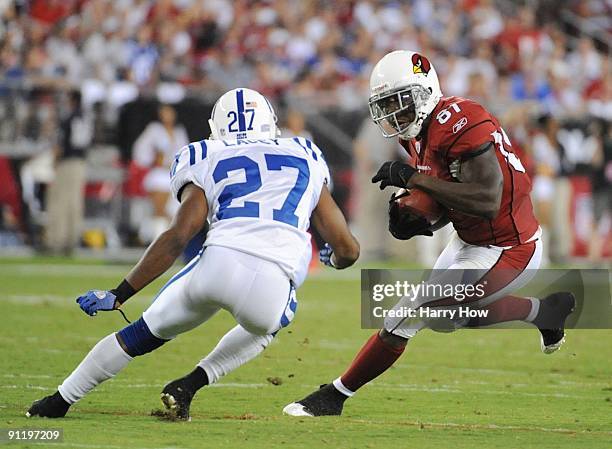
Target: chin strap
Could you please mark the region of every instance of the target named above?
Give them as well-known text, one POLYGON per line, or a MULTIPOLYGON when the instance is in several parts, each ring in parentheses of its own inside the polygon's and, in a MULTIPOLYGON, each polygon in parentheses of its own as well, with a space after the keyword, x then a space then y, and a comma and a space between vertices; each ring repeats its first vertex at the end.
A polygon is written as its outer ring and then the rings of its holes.
POLYGON ((209 119, 208 121, 211 132, 210 137, 211 140, 217 140, 218 138, 217 132, 216 128, 212 119, 209 119))

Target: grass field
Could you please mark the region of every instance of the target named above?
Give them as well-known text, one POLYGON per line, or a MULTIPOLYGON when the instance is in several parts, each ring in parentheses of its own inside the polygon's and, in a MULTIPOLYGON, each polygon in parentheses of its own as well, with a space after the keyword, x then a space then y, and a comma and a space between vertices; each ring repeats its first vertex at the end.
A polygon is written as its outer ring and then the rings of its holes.
MULTIPOLYGON (((27 419, 23 416, 32 401, 54 391, 56 387, 100 338, 125 325, 118 313, 102 313, 93 319, 83 314, 73 300, 80 293, 91 288, 112 288, 128 270, 126 266, 71 260, 53 262, 36 260, 0 260, 0 315, 4 321, 0 333, 0 428, 46 427, 64 429, 64 442, 51 445, 36 443, 29 447, 113 448, 352 448, 547 448, 612 448, 612 331, 570 331, 562 351, 547 357, 540 352, 537 330, 472 330, 440 335, 426 330, 411 342, 397 365, 346 403, 344 416, 313 419, 298 419, 281 416, 281 407, 341 373, 372 331, 359 329, 359 270, 340 272, 322 270, 314 274, 298 292, 299 306, 296 319, 259 358, 199 393, 192 407, 193 422, 161 422, 149 414, 161 405, 158 394, 167 381, 188 372, 233 324, 228 314, 218 314, 213 320, 144 357, 135 360, 124 371, 74 406, 64 420, 27 419), (273 385, 268 378, 280 378, 281 385, 273 385)), ((127 304, 125 310, 131 319, 137 318, 163 283, 161 279, 127 304)))

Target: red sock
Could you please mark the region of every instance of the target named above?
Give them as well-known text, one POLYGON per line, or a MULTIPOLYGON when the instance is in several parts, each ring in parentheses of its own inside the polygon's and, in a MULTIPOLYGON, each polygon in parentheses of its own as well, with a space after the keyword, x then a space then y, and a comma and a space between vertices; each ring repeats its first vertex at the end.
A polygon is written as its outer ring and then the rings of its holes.
POLYGON ((467 327, 474 327, 485 326, 503 322, 514 321, 516 320, 523 321, 529 316, 532 310, 532 300, 528 298, 513 296, 506 296, 482 309, 489 311, 486 317, 473 318, 468 323, 467 327))
POLYGON ((354 392, 358 389, 384 372, 397 360, 404 351, 404 347, 400 348, 393 347, 382 340, 377 331, 366 343, 359 352, 349 368, 340 378, 343 385, 351 391, 354 392))

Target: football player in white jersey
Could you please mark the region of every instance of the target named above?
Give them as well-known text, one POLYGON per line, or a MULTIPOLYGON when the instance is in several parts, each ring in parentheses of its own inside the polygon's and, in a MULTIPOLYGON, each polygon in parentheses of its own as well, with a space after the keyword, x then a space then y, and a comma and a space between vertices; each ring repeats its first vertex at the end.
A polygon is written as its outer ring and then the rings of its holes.
POLYGON ((27 416, 63 417, 69 407, 102 382, 113 377, 135 357, 151 352, 179 334, 197 327, 222 308, 232 314, 237 323, 189 375, 167 384, 161 395, 165 406, 179 419, 189 419, 189 408, 196 391, 205 385, 211 384, 261 353, 280 329, 291 322, 297 307, 295 291, 305 279, 311 255, 309 228, 311 222, 328 244, 321 252, 321 261, 338 269, 352 265, 359 256, 359 245, 350 232, 344 217, 331 196, 327 186, 330 175, 321 151, 306 138, 279 138, 273 109, 267 99, 256 91, 243 88, 226 92, 215 104, 210 121, 211 139, 189 144, 178 152, 171 170, 173 195, 182 203, 169 228, 151 244, 138 263, 115 289, 108 291, 90 291, 76 300, 89 316, 101 311, 118 309, 126 300, 169 269, 191 238, 209 221, 210 227, 202 251, 164 286, 139 320, 99 341, 81 363, 60 385, 57 392, 34 403, 28 411, 27 416))

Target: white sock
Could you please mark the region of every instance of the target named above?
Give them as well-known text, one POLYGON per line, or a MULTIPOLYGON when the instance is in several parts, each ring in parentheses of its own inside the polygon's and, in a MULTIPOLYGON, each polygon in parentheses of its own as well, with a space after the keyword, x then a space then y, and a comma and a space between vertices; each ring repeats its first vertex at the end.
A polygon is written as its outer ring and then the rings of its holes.
POLYGON ((122 349, 117 340, 116 334, 113 333, 100 340, 78 366, 64 381, 58 388, 59 391, 64 400, 70 404, 74 403, 83 397, 90 391, 98 385, 108 379, 113 377, 133 359, 122 349))
POLYGON ((214 349, 203 359, 198 364, 206 373, 210 384, 217 382, 222 376, 226 375, 237 368, 251 360, 261 353, 273 339, 273 335, 256 335, 248 332, 242 326, 238 325, 225 334, 214 349))
POLYGON ((531 310, 528 315, 525 319, 526 322, 531 322, 535 319, 538 314, 540 306, 540 300, 536 298, 531 297, 527 298, 531 301, 532 305, 531 310))
POLYGON ((333 382, 334 387, 341 393, 348 397, 352 397, 355 393, 347 388, 342 382, 340 377, 336 379, 333 382))

